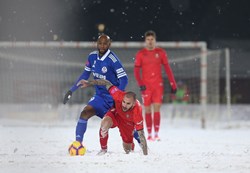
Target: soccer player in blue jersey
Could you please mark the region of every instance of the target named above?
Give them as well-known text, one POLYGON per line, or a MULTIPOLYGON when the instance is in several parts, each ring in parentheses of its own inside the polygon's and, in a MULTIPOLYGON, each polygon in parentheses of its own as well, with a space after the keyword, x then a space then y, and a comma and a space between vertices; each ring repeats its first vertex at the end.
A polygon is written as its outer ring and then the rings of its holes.
MULTIPOLYGON (((97 47, 98 51, 91 52, 88 57, 87 63, 85 65, 85 69, 79 78, 71 88, 65 95, 63 103, 66 104, 71 97, 73 92, 77 90, 81 85, 81 80, 87 80, 92 72, 94 79, 105 79, 110 81, 113 85, 118 87, 120 90, 124 90, 128 83, 128 78, 126 73, 119 59, 109 48, 111 44, 111 41, 109 36, 103 34, 98 37, 97 42, 97 47)), ((80 115, 76 128, 76 140, 82 143, 85 131, 86 133, 88 119, 96 115, 101 118, 102 118, 109 109, 113 106, 114 102, 112 97, 107 90, 105 86, 95 86, 95 90, 96 92, 94 96, 89 100, 88 104, 84 108, 80 115)))

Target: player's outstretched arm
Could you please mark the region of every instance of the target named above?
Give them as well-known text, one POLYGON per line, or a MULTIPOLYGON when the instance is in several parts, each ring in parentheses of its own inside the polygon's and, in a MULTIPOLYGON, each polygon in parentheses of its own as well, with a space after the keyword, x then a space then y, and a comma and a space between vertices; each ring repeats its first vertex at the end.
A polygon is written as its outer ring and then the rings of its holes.
POLYGON ((89 81, 87 80, 81 79, 83 80, 80 80, 77 84, 77 86, 80 86, 81 88, 85 88, 90 86, 89 81))
POLYGON ((139 137, 140 139, 141 145, 143 152, 144 155, 148 155, 148 149, 146 139, 144 134, 144 130, 142 129, 143 130, 138 130, 139 137))
POLYGON ((107 90, 112 86, 114 85, 109 81, 104 79, 97 79, 96 81, 95 79, 96 85, 105 85, 107 89, 107 90))
POLYGON ((112 86, 114 85, 109 81, 104 79, 97 79, 95 80, 87 80, 89 81, 83 80, 79 81, 79 83, 77 84, 81 85, 82 89, 83 88, 96 85, 102 85, 106 86, 107 90, 108 89, 112 86))
MULTIPOLYGON (((65 104, 69 101, 72 96, 73 92, 77 90, 81 85, 79 84, 81 80, 88 79, 90 75, 91 72, 89 71, 84 70, 80 77, 78 79, 75 83, 70 89, 71 90, 68 90, 64 97, 63 102, 65 104)), ((85 68, 86 70, 86 67, 85 68)))

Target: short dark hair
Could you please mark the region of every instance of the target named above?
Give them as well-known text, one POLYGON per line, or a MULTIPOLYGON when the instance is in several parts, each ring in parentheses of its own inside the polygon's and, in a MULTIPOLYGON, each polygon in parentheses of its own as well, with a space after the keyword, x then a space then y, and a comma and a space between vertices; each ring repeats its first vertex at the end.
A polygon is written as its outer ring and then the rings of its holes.
POLYGON ((150 30, 148 31, 146 31, 144 35, 145 38, 149 36, 154 36, 152 37, 156 38, 156 33, 154 31, 150 30))
POLYGON ((127 92, 126 92, 125 96, 129 98, 131 98, 132 97, 135 101, 136 99, 136 94, 134 92, 130 91, 129 91, 127 92))

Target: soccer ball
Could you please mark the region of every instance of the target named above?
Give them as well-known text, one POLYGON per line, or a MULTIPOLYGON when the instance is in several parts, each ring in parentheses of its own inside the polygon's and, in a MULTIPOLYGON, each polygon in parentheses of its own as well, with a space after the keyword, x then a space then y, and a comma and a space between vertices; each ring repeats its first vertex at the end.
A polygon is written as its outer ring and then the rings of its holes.
POLYGON ((71 156, 74 156, 81 155, 81 156, 85 154, 86 152, 86 148, 78 141, 74 141, 69 147, 68 151, 71 156))

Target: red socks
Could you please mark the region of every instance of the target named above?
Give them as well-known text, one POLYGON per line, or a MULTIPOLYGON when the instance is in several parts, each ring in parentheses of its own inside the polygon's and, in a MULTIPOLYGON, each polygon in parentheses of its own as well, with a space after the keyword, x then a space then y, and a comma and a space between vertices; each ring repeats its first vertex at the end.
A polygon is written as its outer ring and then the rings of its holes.
POLYGON ((108 133, 107 134, 104 138, 101 134, 101 128, 99 131, 99 135, 101 147, 101 149, 107 149, 108 133))
POLYGON ((146 123, 148 134, 149 135, 151 135, 152 131, 152 118, 151 113, 146 113, 145 116, 146 123))
POLYGON ((154 126, 155 134, 157 135, 159 131, 160 125, 160 112, 155 112, 154 115, 154 126))

